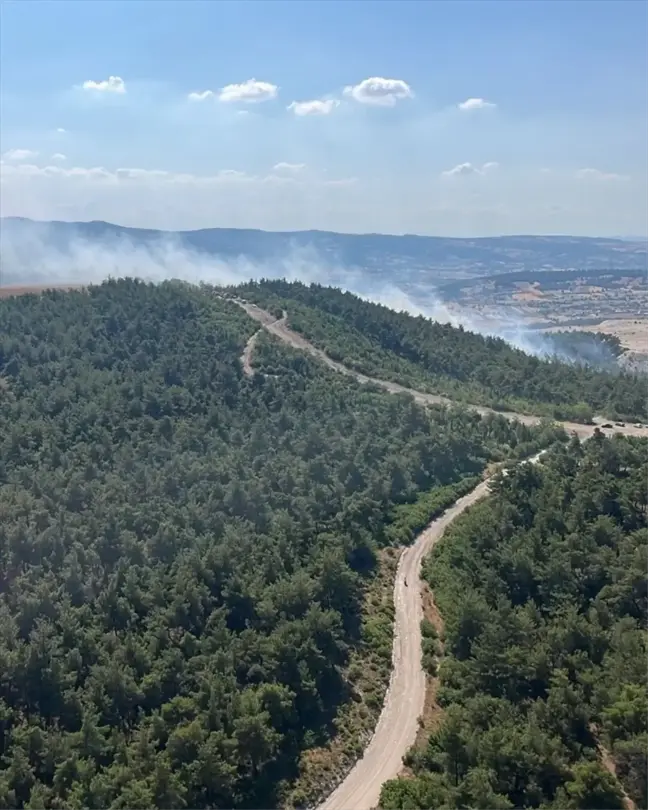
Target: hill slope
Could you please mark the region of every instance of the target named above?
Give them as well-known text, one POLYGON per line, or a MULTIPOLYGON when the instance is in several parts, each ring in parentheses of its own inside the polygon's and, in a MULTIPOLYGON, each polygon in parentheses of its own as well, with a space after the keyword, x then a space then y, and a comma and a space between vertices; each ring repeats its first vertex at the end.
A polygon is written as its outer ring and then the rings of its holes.
POLYGON ((356 694, 347 664, 358 651, 366 668, 391 638, 363 610, 365 594, 376 578, 381 547, 411 538, 408 504, 425 521, 425 495, 481 472, 486 464, 528 445, 539 434, 522 425, 440 408, 425 411, 406 397, 391 397, 356 384, 267 339, 257 341, 254 377, 245 376, 240 359, 257 326, 238 306, 182 284, 150 285, 126 279, 77 292, 52 292, 0 300, 0 805, 62 807, 271 807, 295 798, 305 751, 328 742, 343 708, 359 700, 369 721, 381 696, 356 694))
POLYGON ((278 313, 286 309, 290 326, 335 359, 365 373, 457 399, 498 408, 545 414, 558 418, 588 420, 596 412, 607 416, 648 420, 648 377, 629 373, 614 374, 527 355, 501 339, 481 336, 447 324, 442 324, 377 305, 336 289, 281 280, 270 280, 239 286, 240 294, 278 313))
MULTIPOLYGON (((558 810, 565 808, 617 808, 648 805, 648 715, 646 661, 648 605, 646 596, 648 439, 595 437, 583 447, 577 441, 544 457, 541 466, 525 465, 494 485, 494 495, 457 519, 423 567, 445 621, 444 644, 438 700, 445 714, 423 747, 409 757, 416 778, 390 781, 382 789, 381 808, 543 807, 558 810)), ((429 632, 432 658, 440 648, 429 632)))

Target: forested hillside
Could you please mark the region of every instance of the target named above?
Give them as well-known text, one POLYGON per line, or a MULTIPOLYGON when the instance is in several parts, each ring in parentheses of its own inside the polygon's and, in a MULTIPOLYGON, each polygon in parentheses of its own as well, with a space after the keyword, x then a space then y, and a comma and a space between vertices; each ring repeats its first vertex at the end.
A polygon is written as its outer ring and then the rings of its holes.
POLYGON ((546 414, 556 418, 588 421, 593 414, 603 413, 613 418, 648 419, 648 381, 645 376, 626 373, 613 374, 589 367, 536 358, 514 348, 502 339, 486 337, 457 328, 367 302, 350 293, 322 286, 271 280, 251 283, 241 288, 247 297, 268 308, 288 311, 289 325, 334 358, 365 373, 457 399, 498 408, 546 414))
POLYGON ((494 484, 492 496, 457 519, 423 569, 445 622, 445 657, 441 663, 439 701, 446 711, 424 750, 409 757, 416 778, 388 782, 383 788, 381 807, 388 808, 584 808, 604 810, 624 807, 621 784, 638 808, 648 808, 648 677, 646 669, 648 603, 646 578, 648 543, 647 513, 648 441, 596 436, 584 446, 575 441, 545 457, 541 466, 524 465, 494 484), (604 749, 611 755, 620 783, 600 763, 604 749))
POLYGON ((0 301, 0 806, 19 808, 271 807, 281 804, 298 775, 300 753, 329 739, 332 719, 352 693, 344 670, 351 651, 366 645, 361 614, 363 594, 375 575, 379 546, 410 536, 437 504, 429 492, 480 473, 488 461, 530 451, 541 432, 465 412, 421 409, 408 397, 394 397, 358 385, 267 339, 260 341, 254 377, 245 377, 239 357, 257 325, 238 307, 199 289, 172 282, 156 286, 125 279, 71 293, 51 292, 0 301))

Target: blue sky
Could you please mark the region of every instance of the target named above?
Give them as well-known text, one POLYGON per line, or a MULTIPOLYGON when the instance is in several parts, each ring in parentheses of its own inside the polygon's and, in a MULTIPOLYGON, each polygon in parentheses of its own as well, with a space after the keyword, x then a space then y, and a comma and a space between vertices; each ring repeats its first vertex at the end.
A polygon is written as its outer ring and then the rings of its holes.
POLYGON ((648 6, 640 0, 601 2, 558 0, 345 2, 341 0, 205 2, 6 0, 1 5, 0 79, 2 92, 0 128, 1 214, 66 219, 104 219, 148 227, 183 228, 218 226, 475 235, 510 233, 644 234, 647 229, 648 6))

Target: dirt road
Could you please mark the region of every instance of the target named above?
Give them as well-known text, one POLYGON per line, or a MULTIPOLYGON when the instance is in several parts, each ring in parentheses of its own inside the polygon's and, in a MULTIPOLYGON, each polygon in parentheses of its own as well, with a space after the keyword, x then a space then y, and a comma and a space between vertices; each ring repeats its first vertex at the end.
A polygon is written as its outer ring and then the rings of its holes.
MULTIPOLYGON (((356 379, 359 383, 375 385, 393 394, 404 393, 413 397, 420 405, 460 405, 483 415, 497 414, 513 421, 518 421, 528 425, 536 425, 542 421, 542 417, 514 412, 499 411, 483 406, 456 402, 444 396, 426 393, 411 389, 396 383, 371 377, 343 365, 330 357, 288 326, 286 312, 280 320, 254 304, 235 298, 237 304, 244 308, 248 315, 260 323, 269 333, 273 334, 289 345, 316 358, 333 370, 356 379)), ((592 435, 596 427, 608 423, 603 417, 596 417, 594 426, 566 421, 558 421, 568 432, 575 433, 581 438, 586 438, 592 435)), ((606 434, 617 432, 625 435, 648 436, 648 427, 637 427, 633 425, 614 425, 605 430, 606 434)))
POLYGON ((253 377, 255 372, 251 362, 252 355, 261 330, 257 330, 248 340, 241 356, 241 361, 244 374, 249 377, 253 377))
MULTIPOLYGON (((247 342, 240 359, 243 367, 244 374, 249 377, 253 377, 255 373, 252 363, 252 356, 256 343, 261 332, 264 327, 269 331, 278 324, 286 323, 287 315, 285 311, 281 319, 273 318, 270 314, 254 306, 255 311, 255 320, 259 321, 262 325, 262 329, 260 329, 251 336, 247 342)), ((238 300, 236 302, 249 312, 248 307, 253 306, 238 300)))
MULTIPOLYGON (((596 741, 599 756, 602 764, 611 775, 618 780, 616 764, 611 754, 601 741, 599 729, 591 723, 590 729, 596 741)), ((636 804, 624 789, 623 784, 619 781, 618 783, 622 793, 623 802, 625 810, 636 810, 636 804)))
POLYGON ((392 674, 382 711, 372 739, 363 755, 339 786, 320 806, 318 810, 370 810, 378 806, 382 783, 397 776, 402 769, 402 758, 415 741, 418 728, 418 718, 422 715, 426 689, 426 677, 421 664, 421 634, 420 625, 423 617, 421 597, 420 567, 423 559, 443 534, 447 526, 468 507, 487 495, 489 481, 485 481, 459 500, 420 534, 414 544, 403 551, 399 562, 394 589, 395 616, 392 661, 392 674))
MULTIPOLYGON (((423 714, 426 689, 426 677, 422 667, 421 621, 423 617, 420 574, 421 563, 452 521, 467 508, 488 494, 490 478, 459 500, 420 534, 414 544, 402 552, 394 585, 395 620, 392 659, 392 672, 382 711, 373 736, 362 757, 317 810, 371 810, 377 807, 382 786, 386 781, 397 777, 403 766, 402 759, 414 742, 417 734, 419 717, 423 714)), ((315 357, 337 372, 353 377, 361 383, 376 385, 392 393, 407 393, 422 405, 438 404, 451 405, 455 403, 447 398, 412 390, 398 384, 370 377, 355 371, 330 358, 287 325, 286 314, 279 320, 255 305, 239 300, 238 304, 267 330, 291 346, 315 357)), ((539 417, 509 412, 504 413, 480 406, 466 406, 482 414, 495 413, 531 425, 540 423, 539 417)), ((593 435, 595 426, 562 421, 563 427, 585 440, 593 435)), ((606 431, 648 436, 648 428, 615 425, 606 431)), ((540 452, 529 461, 535 462, 542 456, 540 452)), ((246 359, 249 367, 249 353, 246 359)))

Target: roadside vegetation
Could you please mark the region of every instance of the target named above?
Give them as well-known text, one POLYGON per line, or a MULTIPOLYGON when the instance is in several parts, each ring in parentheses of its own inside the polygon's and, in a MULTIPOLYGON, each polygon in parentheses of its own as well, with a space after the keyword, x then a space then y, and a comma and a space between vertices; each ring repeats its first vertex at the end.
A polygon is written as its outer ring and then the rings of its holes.
MULTIPOLYGON (((437 697, 444 714, 424 746, 413 750, 406 762, 414 778, 393 780, 384 785, 380 805, 387 810, 438 807, 584 809, 606 810, 624 807, 648 808, 648 676, 646 670, 648 602, 646 579, 648 540, 648 440, 597 436, 582 446, 575 440, 550 452, 539 465, 524 465, 494 482, 491 496, 457 518, 423 566, 445 625, 437 697)), ((427 664, 434 672, 440 647, 429 627, 424 640, 427 664)))

